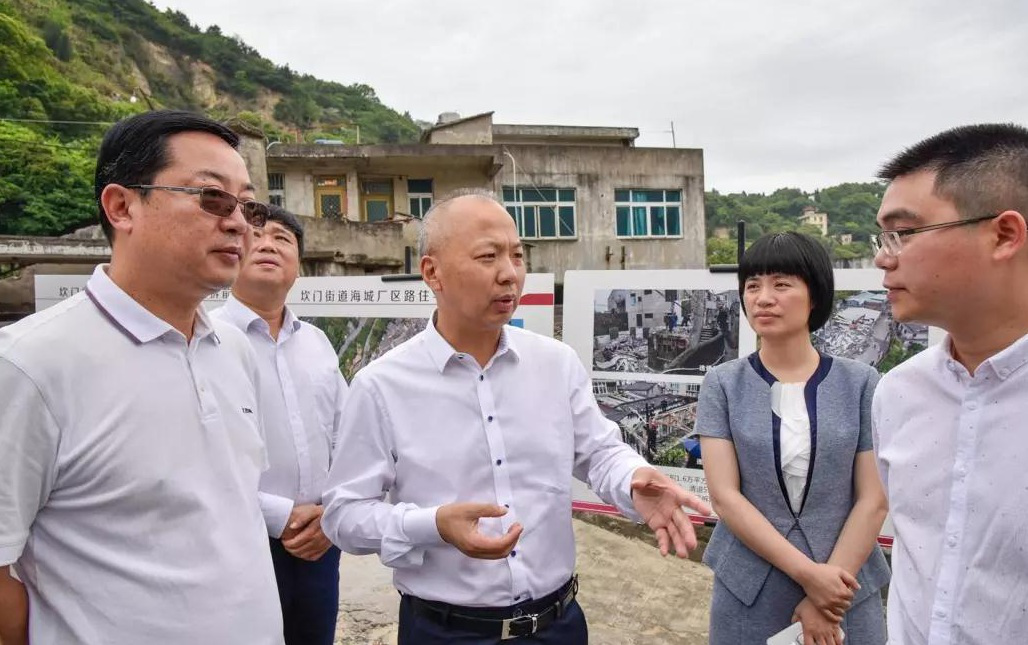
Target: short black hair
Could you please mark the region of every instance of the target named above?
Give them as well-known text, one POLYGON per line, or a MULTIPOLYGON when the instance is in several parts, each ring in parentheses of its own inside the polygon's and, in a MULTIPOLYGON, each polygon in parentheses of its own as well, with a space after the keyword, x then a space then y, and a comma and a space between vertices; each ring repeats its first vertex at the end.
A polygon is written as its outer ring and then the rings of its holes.
POLYGON ((278 222, 295 236, 297 242, 299 258, 302 260, 304 244, 304 232, 303 227, 297 216, 289 211, 277 205, 269 205, 269 214, 267 218, 267 222, 278 222))
POLYGON ((204 132, 217 136, 234 148, 238 148, 239 138, 229 127, 202 115, 186 111, 158 110, 127 117, 113 125, 106 133, 101 143, 97 159, 94 187, 100 225, 109 242, 113 243, 113 228, 102 206, 100 197, 105 187, 110 184, 128 185, 153 183, 155 176, 170 164, 167 146, 168 137, 185 132, 204 132))
POLYGON ((1028 128, 1013 124, 979 124, 953 128, 928 138, 907 149, 885 164, 878 173, 879 178, 891 181, 899 177, 922 171, 936 172, 935 191, 937 195, 953 202, 962 218, 969 218, 1015 210, 1028 217, 1028 128))
POLYGON ((808 320, 809 331, 813 332, 822 327, 831 315, 834 303, 834 272, 828 252, 818 240, 797 232, 768 234, 756 240, 744 253, 739 263, 738 272, 740 301, 745 312, 744 290, 746 281, 750 278, 763 275, 780 274, 800 277, 807 286, 813 307, 808 320))

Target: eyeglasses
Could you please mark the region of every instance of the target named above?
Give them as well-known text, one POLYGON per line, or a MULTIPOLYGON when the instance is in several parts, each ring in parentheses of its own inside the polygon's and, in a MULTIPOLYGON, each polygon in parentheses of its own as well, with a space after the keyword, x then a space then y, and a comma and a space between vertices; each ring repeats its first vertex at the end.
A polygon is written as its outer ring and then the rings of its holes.
POLYGON ((221 189, 212 187, 187 187, 152 185, 130 185, 125 188, 141 190, 162 190, 199 195, 201 209, 208 213, 224 218, 229 217, 233 214, 237 206, 241 206, 242 213, 248 224, 256 228, 262 228, 267 221, 269 214, 269 208, 266 204, 252 200, 241 200, 234 195, 221 189))
POLYGON ((902 238, 914 234, 926 231, 968 225, 999 217, 999 213, 975 218, 958 220, 908 229, 884 231, 870 236, 870 240, 872 249, 876 255, 884 250, 887 255, 898 256, 902 250, 902 238))

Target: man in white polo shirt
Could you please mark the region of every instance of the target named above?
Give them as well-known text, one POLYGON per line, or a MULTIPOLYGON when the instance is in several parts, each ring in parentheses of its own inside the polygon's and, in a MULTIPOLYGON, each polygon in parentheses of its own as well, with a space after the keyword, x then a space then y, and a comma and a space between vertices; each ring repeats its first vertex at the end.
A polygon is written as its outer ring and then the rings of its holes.
POLYGON ((111 127, 100 146, 95 187, 101 224, 112 245, 112 263, 97 267, 84 292, 0 331, 0 550, 0 640, 5 645, 125 644, 207 644, 272 645, 282 643, 282 625, 257 492, 259 476, 267 463, 259 420, 256 365, 251 348, 239 330, 206 317, 199 305, 204 297, 231 284, 237 276, 251 226, 262 226, 268 207, 253 201, 253 188, 232 131, 198 114, 160 111, 136 115, 111 127))
POLYGON ((283 616, 286 645, 333 645, 338 609, 340 552, 321 531, 322 499, 347 386, 339 370, 337 354, 325 334, 315 326, 299 320, 284 303, 297 278, 303 250, 303 227, 292 213, 272 205, 264 229, 253 229, 253 242, 227 303, 211 315, 242 329, 255 350, 261 378, 260 405, 271 467, 261 477, 259 498, 267 527, 283 616))
POLYGON ((890 181, 878 214, 876 265, 885 271, 884 281, 896 320, 933 324, 947 331, 946 339, 887 373, 875 390, 872 414, 875 446, 895 528, 887 623, 891 645, 982 645, 1028 643, 1028 512, 1024 494, 1028 487, 1028 175, 1028 128, 1005 123, 957 127, 918 143, 886 164, 879 176, 890 181))

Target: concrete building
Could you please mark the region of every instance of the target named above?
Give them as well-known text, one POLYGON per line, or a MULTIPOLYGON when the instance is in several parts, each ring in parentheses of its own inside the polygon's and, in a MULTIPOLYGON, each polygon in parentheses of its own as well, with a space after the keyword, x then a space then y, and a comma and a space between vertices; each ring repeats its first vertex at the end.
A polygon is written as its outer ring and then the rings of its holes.
POLYGON ((636 148, 636 128, 495 124, 491 112, 462 118, 452 113, 441 115, 439 123, 423 132, 420 143, 380 145, 271 144, 266 151, 269 199, 300 215, 323 220, 327 237, 336 237, 335 249, 348 249, 382 225, 395 224, 403 241, 384 256, 400 261, 412 257, 421 218, 434 201, 461 188, 489 189, 501 197, 527 246, 527 259, 531 272, 553 272, 561 284, 564 271, 574 269, 702 268, 705 264, 705 236, 703 212, 703 159, 701 150, 636 148), (358 233, 348 226, 357 222, 372 226, 358 233))
POLYGON ((828 237, 828 214, 820 212, 813 206, 806 206, 803 210, 803 212, 799 218, 802 224, 813 226, 819 229, 821 236, 828 237))

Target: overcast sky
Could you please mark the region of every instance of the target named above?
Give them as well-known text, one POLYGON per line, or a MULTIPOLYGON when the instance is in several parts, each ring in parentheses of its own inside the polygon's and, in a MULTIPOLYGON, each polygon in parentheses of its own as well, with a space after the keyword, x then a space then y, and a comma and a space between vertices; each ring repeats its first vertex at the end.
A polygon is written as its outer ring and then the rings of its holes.
POLYGON ((1028 122, 1028 3, 1021 0, 861 0, 853 2, 822 0, 298 0, 155 0, 156 7, 180 9, 202 28, 215 23, 227 34, 236 34, 270 60, 323 79, 371 85, 385 105, 433 123, 440 112, 455 111, 465 115, 494 110, 498 122, 639 127, 639 146, 670 147, 673 120, 678 146, 704 148, 707 189, 758 192, 788 186, 809 190, 845 181, 868 181, 886 157, 926 136, 958 124, 992 121, 1028 122))

